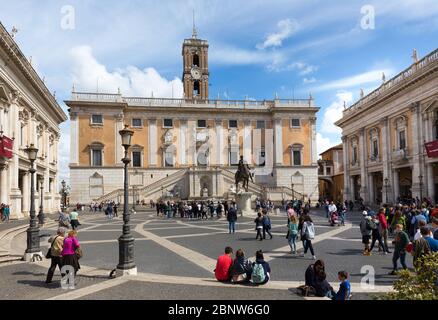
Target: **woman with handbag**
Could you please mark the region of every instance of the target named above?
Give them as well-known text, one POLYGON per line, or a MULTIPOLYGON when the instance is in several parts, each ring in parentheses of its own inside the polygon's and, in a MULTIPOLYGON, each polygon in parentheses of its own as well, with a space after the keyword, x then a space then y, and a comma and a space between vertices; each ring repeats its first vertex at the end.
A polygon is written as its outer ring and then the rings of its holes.
POLYGON ((82 250, 80 246, 79 242, 77 238, 77 233, 74 229, 68 232, 68 237, 64 239, 63 249, 61 254, 63 262, 63 266, 69 265, 69 266, 73 267, 75 276, 80 268, 79 260, 82 256, 82 250))
POLYGON ((52 236, 48 241, 51 245, 46 255, 46 259, 51 259, 51 265, 48 271, 45 284, 49 284, 52 282, 53 276, 57 266, 58 266, 61 272, 62 264, 62 257, 61 253, 63 249, 63 245, 65 233, 65 228, 59 227, 56 235, 52 236))

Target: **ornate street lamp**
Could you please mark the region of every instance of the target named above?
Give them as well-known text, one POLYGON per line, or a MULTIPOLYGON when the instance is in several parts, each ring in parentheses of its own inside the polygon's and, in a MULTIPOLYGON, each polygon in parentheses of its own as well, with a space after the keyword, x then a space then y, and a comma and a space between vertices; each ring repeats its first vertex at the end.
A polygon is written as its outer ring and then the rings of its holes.
POLYGON ((38 215, 39 225, 42 226, 44 225, 45 215, 44 217, 43 200, 43 186, 44 180, 41 180, 40 185, 40 192, 41 196, 40 205, 40 210, 38 215))
POLYGON ((388 187, 389 179, 387 178, 384 179, 385 189, 386 196, 385 200, 387 200, 384 202, 388 203, 388 187))
POLYGON ((42 259, 42 253, 40 247, 39 229, 35 213, 35 200, 34 179, 34 175, 36 171, 34 168, 34 162, 37 157, 38 149, 34 147, 34 144, 31 144, 29 148, 28 146, 25 150, 31 163, 29 171, 31 175, 31 188, 30 211, 30 224, 27 230, 27 247, 24 259, 29 262, 34 262, 36 258, 41 261, 42 259))
POLYGON ((130 218, 129 207, 129 191, 128 170, 128 166, 131 161, 128 156, 128 150, 131 144, 131 139, 134 133, 132 130, 129 130, 127 124, 124 129, 118 132, 120 133, 122 140, 122 144, 125 150, 125 155, 122 161, 124 164, 124 200, 123 221, 124 221, 123 228, 123 235, 118 239, 119 245, 119 263, 117 266, 117 275, 137 275, 137 269, 134 262, 134 239, 131 235, 129 222, 130 218))

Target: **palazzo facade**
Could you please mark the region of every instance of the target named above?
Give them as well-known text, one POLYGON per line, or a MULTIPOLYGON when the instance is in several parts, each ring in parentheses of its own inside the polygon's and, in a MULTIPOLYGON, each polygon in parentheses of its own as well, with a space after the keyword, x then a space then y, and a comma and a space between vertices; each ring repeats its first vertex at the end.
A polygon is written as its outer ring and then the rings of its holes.
POLYGON ((49 91, 43 81, 34 70, 29 60, 25 57, 12 37, 0 22, 0 133, 4 138, 13 140, 12 157, 1 157, 2 169, 0 173, 0 202, 9 205, 11 209, 11 219, 18 219, 28 216, 30 207, 30 187, 31 182, 29 170, 30 162, 24 149, 32 143, 39 149, 38 157, 35 163, 35 203, 37 211, 40 205, 41 193, 43 191, 43 208, 45 213, 53 213, 59 211, 60 199, 58 184, 58 148, 60 136, 59 124, 66 121, 67 117, 58 104, 55 98, 49 91))
POLYGON ((320 109, 315 106, 312 98, 290 100, 278 99, 258 101, 248 100, 210 100, 209 95, 208 41, 198 39, 195 34, 192 38, 184 40, 182 51, 184 95, 182 99, 126 97, 120 91, 115 94, 72 92, 72 98, 65 103, 69 106, 71 126, 71 153, 70 166, 71 188, 70 203, 88 203, 94 201, 123 201, 123 165, 121 160, 124 155, 119 132, 126 124, 134 131, 129 156, 131 160, 129 169, 131 200, 147 201, 169 196, 179 199, 213 198, 222 199, 230 198, 235 174, 240 156, 254 169, 255 181, 248 186, 254 196, 268 197, 277 200, 294 197, 318 201, 318 172, 316 138, 316 112, 320 109))
POLYGON ((436 146, 438 142, 438 49, 419 60, 414 50, 412 65, 388 81, 383 77, 383 84, 377 89, 364 97, 343 112, 343 117, 336 124, 343 130, 344 199, 355 200, 362 198, 366 204, 377 205, 383 203, 393 203, 401 199, 429 197, 436 203, 438 199, 438 158, 436 153, 427 151, 427 145, 436 146))

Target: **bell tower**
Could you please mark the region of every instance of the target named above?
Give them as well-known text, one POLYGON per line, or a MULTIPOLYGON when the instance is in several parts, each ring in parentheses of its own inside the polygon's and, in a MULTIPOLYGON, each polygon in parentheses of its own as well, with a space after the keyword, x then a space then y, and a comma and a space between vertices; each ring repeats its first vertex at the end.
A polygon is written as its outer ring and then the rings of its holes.
POLYGON ((193 22, 193 29, 192 38, 184 40, 182 48, 183 64, 183 77, 182 75, 184 90, 184 99, 192 99, 207 100, 209 96, 209 81, 208 58, 208 50, 209 46, 207 41, 205 40, 198 39, 195 24, 193 22))

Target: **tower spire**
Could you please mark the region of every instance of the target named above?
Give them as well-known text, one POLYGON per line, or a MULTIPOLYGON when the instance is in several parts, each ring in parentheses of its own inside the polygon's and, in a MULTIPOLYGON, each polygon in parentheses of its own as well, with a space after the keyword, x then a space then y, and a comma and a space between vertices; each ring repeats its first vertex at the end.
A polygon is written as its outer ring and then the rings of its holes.
POLYGON ((197 38, 197 31, 195 23, 195 11, 193 8, 193 25, 192 38, 195 39, 197 38))

